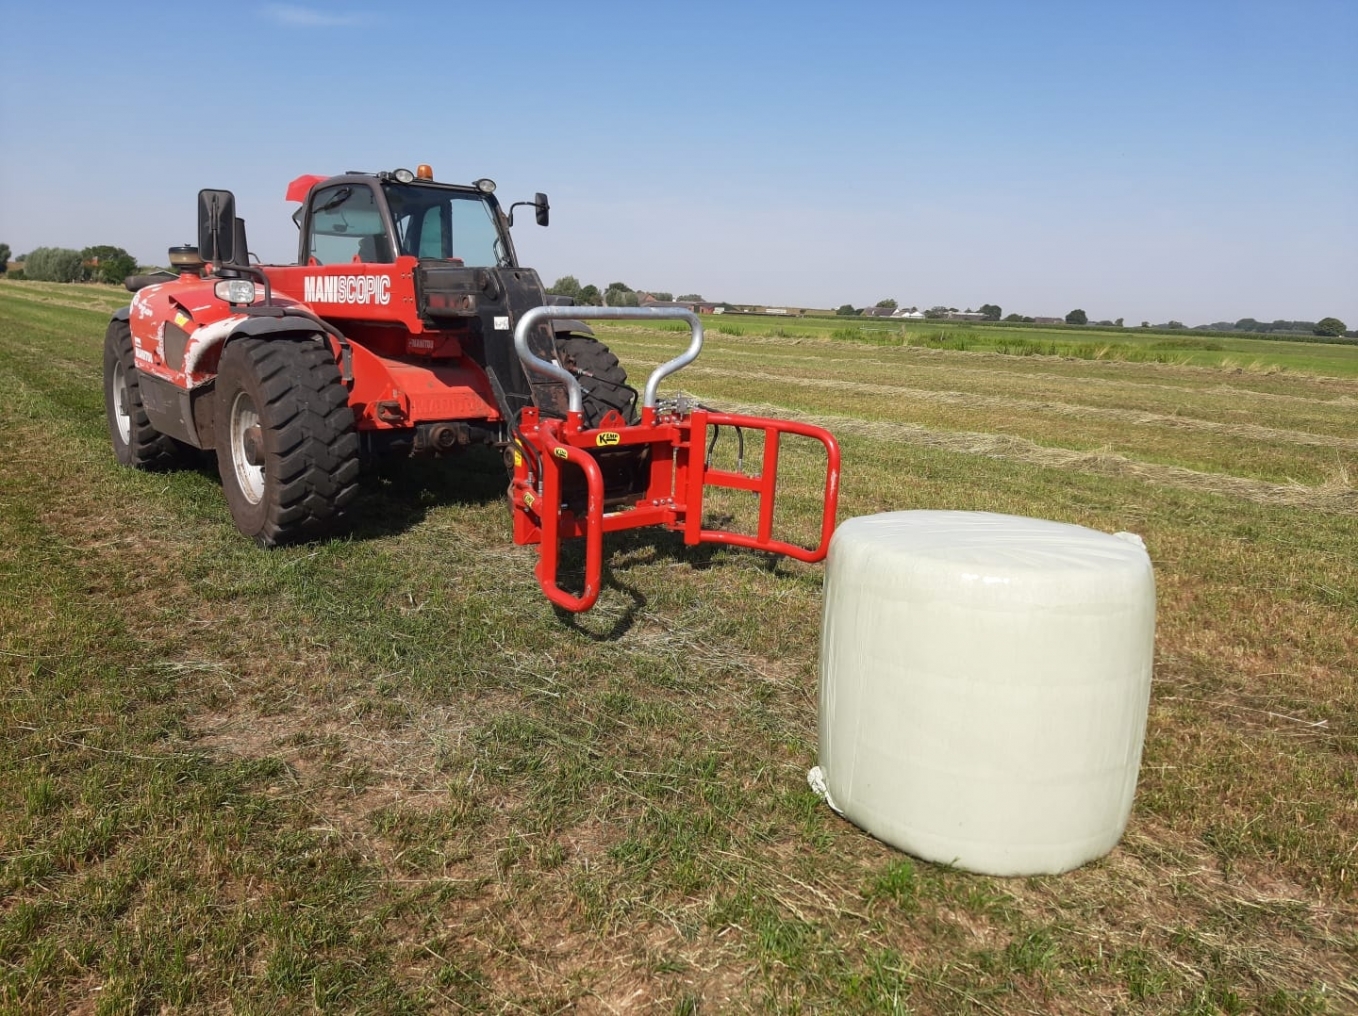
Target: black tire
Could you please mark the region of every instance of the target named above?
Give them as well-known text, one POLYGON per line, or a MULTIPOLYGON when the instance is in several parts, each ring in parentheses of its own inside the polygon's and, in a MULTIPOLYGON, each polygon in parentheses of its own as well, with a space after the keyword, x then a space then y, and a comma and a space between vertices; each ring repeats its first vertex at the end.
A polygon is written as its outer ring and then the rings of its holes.
POLYGON ((576 376, 582 387, 584 425, 588 428, 595 428, 609 410, 617 410, 630 425, 638 422, 637 392, 627 384, 627 375, 617 358, 606 345, 594 338, 573 333, 556 336, 557 353, 562 366, 576 376))
POLYGON ((308 337, 264 339, 243 337, 228 342, 220 362, 216 385, 214 425, 218 464, 230 512, 239 531, 265 547, 320 537, 334 531, 358 491, 359 441, 347 392, 328 344, 308 337))
POLYGON ((183 462, 186 446, 155 429, 144 409, 130 328, 126 321, 115 319, 107 327, 104 348, 104 391, 107 422, 112 446, 118 462, 125 466, 148 470, 167 469, 183 462))

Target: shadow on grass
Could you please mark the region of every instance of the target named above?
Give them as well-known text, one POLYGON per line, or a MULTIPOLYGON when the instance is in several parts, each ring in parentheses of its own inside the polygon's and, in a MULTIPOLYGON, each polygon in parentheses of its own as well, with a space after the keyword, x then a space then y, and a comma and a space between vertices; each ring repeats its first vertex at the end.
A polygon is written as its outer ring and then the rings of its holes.
MULTIPOLYGON (((610 619, 606 630, 598 630, 588 622, 595 614, 576 614, 558 607, 553 610, 566 627, 595 642, 616 642, 627 634, 648 602, 644 594, 621 578, 631 569, 670 562, 682 564, 695 571, 707 571, 718 567, 735 556, 770 574, 788 575, 782 555, 708 543, 688 547, 680 533, 657 527, 648 527, 606 535, 601 574, 601 587, 622 594, 628 604, 618 616, 610 619)), ((582 540, 563 541, 558 568, 558 581, 562 588, 578 596, 584 588, 584 548, 582 540)), ((716 528, 731 520, 721 518, 707 518, 708 528, 716 528)))
POLYGON ((434 459, 398 459, 385 461, 363 474, 359 496, 350 511, 354 521, 351 536, 356 541, 366 541, 399 534, 421 523, 432 509, 452 505, 480 505, 507 500, 508 477, 499 453, 484 447, 473 447, 457 455, 434 459))
MULTIPOLYGON (((398 535, 420 524, 432 510, 455 505, 478 506, 507 501, 508 478, 500 455, 492 449, 473 447, 458 455, 437 459, 402 459, 385 461, 363 473, 359 497, 349 510, 353 525, 347 536, 357 543, 398 535)), ((716 569, 735 555, 770 574, 784 574, 782 556, 716 544, 684 545, 682 534, 655 526, 605 535, 601 587, 621 595, 626 604, 619 615, 610 610, 580 615, 555 607, 556 614, 564 626, 595 642, 615 642, 627 635, 648 603, 646 596, 625 578, 629 570, 674 561, 696 571, 716 569), (591 618, 601 619, 604 625, 589 624, 591 618)), ((584 587, 584 541, 568 539, 561 544, 558 578, 562 588, 578 596, 584 587)), ((208 453, 181 466, 220 484, 215 457, 208 453)), ((729 517, 711 516, 705 520, 707 528, 720 528, 734 521, 729 517)))
MULTIPOLYGON (((613 570, 606 556, 601 568, 601 582, 603 587, 620 593, 627 599, 627 605, 619 615, 611 620, 606 630, 595 630, 592 623, 599 615, 591 613, 578 614, 557 606, 552 607, 559 621, 567 628, 592 641, 600 643, 618 641, 631 630, 640 611, 647 606, 648 600, 639 590, 619 579, 613 570)), ((558 572, 561 587, 579 596, 584 584, 584 558, 582 541, 573 541, 563 545, 558 572)))

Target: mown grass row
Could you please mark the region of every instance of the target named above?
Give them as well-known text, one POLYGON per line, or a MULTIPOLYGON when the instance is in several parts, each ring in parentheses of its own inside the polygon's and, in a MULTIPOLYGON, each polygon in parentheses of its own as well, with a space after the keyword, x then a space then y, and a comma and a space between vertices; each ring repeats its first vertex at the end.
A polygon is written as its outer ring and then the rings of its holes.
POLYGON ((1137 330, 1084 329, 1078 326, 1018 329, 1005 325, 928 321, 904 323, 890 320, 844 322, 840 319, 756 317, 713 315, 704 318, 709 329, 731 338, 771 338, 801 340, 823 340, 884 347, 910 346, 961 351, 983 351, 1012 356, 1050 356, 1094 360, 1198 365, 1235 369, 1280 371, 1297 370, 1313 373, 1355 376, 1353 346, 1217 335, 1202 337, 1137 330))
MULTIPOLYGON (((483 456, 367 481, 353 538, 262 554, 235 536, 210 467, 154 476, 117 470, 106 447, 99 390, 99 314, 0 297, 0 723, 0 1005, 15 1012, 204 1010, 272 1011, 971 1011, 1326 1012, 1357 1005, 1354 843, 1358 709, 1353 683, 1358 540, 1352 514, 1296 509, 845 432, 844 515, 927 506, 1011 511, 1142 533, 1156 561, 1161 606, 1156 688, 1138 804, 1125 843, 1107 859, 1062 877, 1010 881, 965 875, 904 858, 835 818, 804 786, 814 759, 819 570, 731 551, 689 552, 662 534, 612 542, 602 605, 580 620, 557 615, 535 590, 531 551, 512 548, 499 463, 483 456)), ((798 410, 796 389, 697 372, 683 383, 712 401, 767 401, 798 410)), ((1291 377, 1279 402, 1302 415, 1268 425, 1301 429, 1334 388, 1291 377)), ((1189 402, 1229 376, 1160 374, 1174 367, 1093 364, 1182 389, 1189 402)), ((808 374, 851 383, 872 367, 842 353, 800 363, 808 374)), ((625 361, 654 359, 665 338, 620 330, 613 339, 625 361)), ((876 405, 844 386, 829 410, 870 425, 876 405)), ((894 355, 935 358, 975 381, 971 354, 906 350, 894 355)), ((767 353, 756 341, 711 349, 714 367, 767 353)), ((813 478, 815 455, 790 447, 790 477, 813 478)), ((807 523, 814 496, 788 501, 788 525, 807 523)), ((1089 404, 1127 389, 1089 383, 1089 404)), ((999 372, 1011 385, 1064 383, 999 372)), ((1241 444, 1242 468, 1270 442, 1241 444)))

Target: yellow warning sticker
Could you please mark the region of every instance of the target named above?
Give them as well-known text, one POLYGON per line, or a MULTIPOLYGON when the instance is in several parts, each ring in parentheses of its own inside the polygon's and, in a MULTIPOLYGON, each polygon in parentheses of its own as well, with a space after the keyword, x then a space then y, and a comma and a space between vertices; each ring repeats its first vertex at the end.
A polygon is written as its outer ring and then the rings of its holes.
POLYGON ((189 322, 189 318, 181 311, 176 314, 173 320, 176 325, 181 328, 189 322))
POLYGON ((531 509, 536 499, 534 495, 531 493, 525 493, 523 499, 524 506, 531 509))
POLYGON ((516 448, 513 452, 513 461, 516 468, 522 465, 523 461, 523 457, 520 451, 516 448))
POLYGON ((554 456, 560 459, 564 460, 568 459, 569 453, 565 447, 555 447, 553 451, 554 456))
POLYGON ((602 431, 596 437, 596 446, 613 446, 620 444, 620 433, 613 431, 602 431))

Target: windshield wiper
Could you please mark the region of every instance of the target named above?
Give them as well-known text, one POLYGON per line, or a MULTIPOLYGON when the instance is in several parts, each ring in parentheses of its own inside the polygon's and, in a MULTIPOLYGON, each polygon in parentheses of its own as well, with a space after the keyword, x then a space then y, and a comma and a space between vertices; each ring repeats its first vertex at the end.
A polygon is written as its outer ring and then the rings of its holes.
POLYGON ((352 195, 352 189, 348 187, 343 187, 335 196, 315 210, 323 213, 334 209, 348 200, 352 195))

